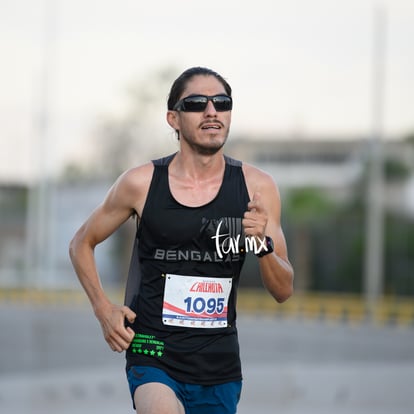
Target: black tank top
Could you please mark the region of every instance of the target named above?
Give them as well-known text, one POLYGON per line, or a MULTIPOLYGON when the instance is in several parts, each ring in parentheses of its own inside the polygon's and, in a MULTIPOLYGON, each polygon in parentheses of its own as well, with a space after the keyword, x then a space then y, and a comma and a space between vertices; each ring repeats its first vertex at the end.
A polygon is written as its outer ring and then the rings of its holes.
MULTIPOLYGON (((175 200, 169 189, 168 167, 175 154, 153 161, 154 171, 148 194, 138 227, 127 287, 129 299, 127 304, 136 312, 137 317, 132 327, 136 334, 127 354, 127 368, 133 365, 153 366, 162 369, 175 379, 184 382, 206 385, 217 384, 241 379, 241 372, 236 323, 236 295, 240 273, 244 260, 244 236, 241 221, 249 200, 248 193, 240 162, 225 156, 225 169, 222 184, 215 198, 204 206, 194 207, 184 206, 175 200), (213 276, 216 280, 231 280, 227 311, 227 327, 210 328, 167 325, 163 314, 164 294, 166 279, 169 274, 194 277, 203 280, 213 276)), ((198 290, 215 289, 215 284, 197 283, 198 290)), ((206 303, 197 302, 198 311, 206 303)), ((195 292, 193 299, 201 301, 195 292)))

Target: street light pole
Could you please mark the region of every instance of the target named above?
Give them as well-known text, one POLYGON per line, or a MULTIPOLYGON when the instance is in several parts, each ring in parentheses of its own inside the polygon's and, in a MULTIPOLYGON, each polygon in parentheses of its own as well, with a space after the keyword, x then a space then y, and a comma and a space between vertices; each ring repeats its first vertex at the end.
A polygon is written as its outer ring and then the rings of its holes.
POLYGON ((370 318, 371 317, 376 303, 383 293, 384 263, 384 232, 383 173, 384 156, 383 151, 384 92, 385 82, 386 17, 384 7, 377 7, 374 14, 373 49, 372 114, 372 135, 369 141, 367 195, 366 224, 366 242, 364 288, 365 298, 370 318))
POLYGON ((44 17, 43 60, 41 77, 39 83, 38 100, 35 111, 35 134, 36 140, 33 150, 33 180, 30 184, 28 199, 26 233, 25 282, 31 285, 39 286, 50 280, 53 264, 52 220, 54 212, 52 204, 53 194, 51 179, 51 172, 49 155, 51 151, 50 126, 51 102, 55 57, 56 27, 56 0, 44 0, 44 17))

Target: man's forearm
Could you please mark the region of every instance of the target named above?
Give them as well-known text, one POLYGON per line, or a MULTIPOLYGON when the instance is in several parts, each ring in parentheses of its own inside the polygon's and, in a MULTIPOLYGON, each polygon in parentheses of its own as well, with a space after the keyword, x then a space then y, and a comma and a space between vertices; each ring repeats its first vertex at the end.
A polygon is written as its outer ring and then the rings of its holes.
POLYGON ((259 259, 260 270, 263 282, 266 288, 277 301, 277 302, 281 303, 288 299, 293 293, 293 269, 290 263, 280 257, 275 253, 271 253, 259 259))
POLYGON ((81 243, 75 239, 70 244, 69 253, 74 269, 81 284, 90 301, 95 312, 103 305, 110 302, 104 292, 97 270, 94 255, 94 251, 91 247, 81 243))

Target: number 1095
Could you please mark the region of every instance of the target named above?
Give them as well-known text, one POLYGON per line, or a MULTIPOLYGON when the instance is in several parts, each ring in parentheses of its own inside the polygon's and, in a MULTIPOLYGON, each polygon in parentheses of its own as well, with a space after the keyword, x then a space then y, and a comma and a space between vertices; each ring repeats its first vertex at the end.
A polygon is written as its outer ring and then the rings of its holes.
POLYGON ((224 309, 224 298, 210 298, 206 300, 202 297, 198 297, 194 298, 190 296, 184 299, 184 303, 186 304, 186 312, 189 313, 193 312, 196 313, 202 313, 206 312, 208 314, 215 314, 215 313, 219 314, 223 313, 224 309))

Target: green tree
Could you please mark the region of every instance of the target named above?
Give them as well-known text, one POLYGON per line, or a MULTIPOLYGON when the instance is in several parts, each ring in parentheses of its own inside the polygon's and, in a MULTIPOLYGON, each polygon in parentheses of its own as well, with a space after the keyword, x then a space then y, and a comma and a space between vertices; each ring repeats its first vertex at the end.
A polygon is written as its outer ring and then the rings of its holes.
POLYGON ((295 272, 295 289, 306 291, 312 286, 312 264, 313 250, 312 233, 314 228, 327 222, 332 215, 336 208, 334 203, 320 189, 308 187, 291 190, 287 195, 284 205, 284 213, 291 229, 291 244, 293 248, 293 257, 295 272))
POLYGON ((176 72, 172 66, 160 68, 127 86, 123 106, 119 113, 103 114, 98 118, 91 135, 92 155, 86 164, 76 160, 71 160, 61 171, 60 181, 68 182, 85 181, 97 179, 106 179, 111 182, 122 172, 133 166, 146 161, 159 153, 161 148, 170 146, 175 148, 175 138, 165 143, 165 136, 157 136, 157 128, 161 126, 164 119, 163 114, 166 110, 166 93, 176 72))

